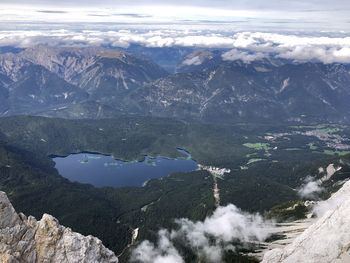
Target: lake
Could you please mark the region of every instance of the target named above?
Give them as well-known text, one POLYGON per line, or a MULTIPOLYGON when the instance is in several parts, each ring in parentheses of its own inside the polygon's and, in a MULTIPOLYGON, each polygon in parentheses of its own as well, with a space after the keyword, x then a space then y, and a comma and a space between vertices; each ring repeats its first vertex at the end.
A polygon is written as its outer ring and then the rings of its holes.
POLYGON ((74 154, 64 157, 54 157, 53 159, 56 164, 55 167, 62 176, 73 182, 87 183, 98 187, 109 186, 113 187, 134 186, 142 186, 149 180, 163 177, 176 172, 190 172, 197 169, 197 164, 186 151, 179 149, 179 151, 185 156, 181 158, 172 159, 159 156, 156 157, 146 156, 142 162, 136 161, 127 162, 115 159, 111 156, 99 154, 84 153, 74 154))

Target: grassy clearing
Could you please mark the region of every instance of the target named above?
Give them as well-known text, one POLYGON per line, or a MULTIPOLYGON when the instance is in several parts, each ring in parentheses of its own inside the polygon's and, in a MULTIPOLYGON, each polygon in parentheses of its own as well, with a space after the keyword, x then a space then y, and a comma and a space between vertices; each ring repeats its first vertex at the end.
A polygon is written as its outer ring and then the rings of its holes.
POLYGON ((256 158, 252 158, 254 159, 250 159, 247 163, 246 165, 249 165, 253 163, 259 162, 267 159, 256 158))
POLYGON ((308 145, 310 150, 314 151, 318 149, 318 147, 313 143, 309 143, 308 145))
POLYGON ((290 126, 290 128, 295 129, 305 129, 316 130, 321 133, 332 134, 342 131, 342 126, 335 125, 319 124, 319 125, 301 126, 290 126))
POLYGON ((248 148, 260 151, 262 150, 267 151, 271 149, 271 148, 269 143, 245 143, 242 145, 248 148))
POLYGON ((349 155, 350 153, 350 151, 346 151, 330 150, 324 150, 323 153, 327 155, 333 155, 342 156, 349 155))
POLYGON ((328 134, 334 134, 339 132, 340 130, 341 132, 341 129, 337 127, 325 127, 327 128, 318 129, 316 129, 320 132, 328 134))

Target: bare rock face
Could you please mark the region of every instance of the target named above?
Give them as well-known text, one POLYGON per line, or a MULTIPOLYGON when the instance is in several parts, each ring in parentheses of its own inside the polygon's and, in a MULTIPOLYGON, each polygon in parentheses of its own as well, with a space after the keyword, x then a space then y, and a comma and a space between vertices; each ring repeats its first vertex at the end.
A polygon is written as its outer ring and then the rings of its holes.
POLYGON ((265 254, 262 263, 294 263, 298 262, 311 263, 328 263, 333 262, 341 263, 350 262, 350 180, 344 186, 329 199, 320 203, 316 209, 316 214, 323 214, 315 223, 308 228, 289 245, 282 249, 273 249, 265 254))
POLYGON ((0 262, 4 263, 35 262, 46 263, 53 262, 85 263, 83 262, 110 263, 117 263, 118 259, 113 252, 103 246, 102 242, 98 238, 91 236, 84 236, 78 233, 74 232, 70 229, 60 225, 57 219, 49 215, 44 214, 41 220, 37 221, 34 217, 29 216, 28 218, 22 214, 17 214, 4 192, 0 192, 0 262))

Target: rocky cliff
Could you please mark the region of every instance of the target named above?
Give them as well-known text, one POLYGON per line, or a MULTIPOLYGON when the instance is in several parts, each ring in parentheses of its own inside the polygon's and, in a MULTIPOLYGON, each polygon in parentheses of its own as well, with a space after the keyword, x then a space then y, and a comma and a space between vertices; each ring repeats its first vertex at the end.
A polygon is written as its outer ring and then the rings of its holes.
POLYGON ((113 252, 103 246, 102 242, 97 238, 90 236, 84 236, 78 233, 74 232, 70 229, 60 225, 57 219, 49 215, 44 214, 41 220, 37 221, 34 217, 29 216, 28 218, 22 214, 17 214, 4 192, 0 192, 0 262, 4 263, 31 262, 29 263, 38 262, 42 263, 57 262, 81 263, 86 262, 117 263, 118 259, 113 252))
POLYGON ((293 263, 298 262, 311 263, 350 262, 350 180, 342 186, 342 188, 329 199, 318 204, 315 208, 315 213, 320 216, 318 220, 308 228, 289 245, 282 249, 274 249, 266 253, 263 259, 262 263, 293 263))

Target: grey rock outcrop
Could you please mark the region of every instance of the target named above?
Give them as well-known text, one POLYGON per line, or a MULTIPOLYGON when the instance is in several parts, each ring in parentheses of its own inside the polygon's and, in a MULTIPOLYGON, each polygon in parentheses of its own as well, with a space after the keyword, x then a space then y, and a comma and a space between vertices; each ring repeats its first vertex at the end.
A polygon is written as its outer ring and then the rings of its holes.
POLYGON ((297 262, 312 263, 328 263, 333 262, 343 263, 350 262, 350 180, 346 184, 329 199, 317 205, 316 213, 322 216, 317 221, 309 227, 290 244, 282 249, 278 248, 267 252, 264 256, 262 263, 293 263, 297 262))
POLYGON ((47 214, 43 215, 42 219, 38 221, 32 216, 27 217, 20 213, 18 215, 4 192, 0 192, 0 262, 5 263, 29 262, 31 263, 36 262, 40 263, 59 262, 80 263, 84 262, 113 263, 117 263, 118 259, 113 252, 106 248, 98 238, 91 236, 84 236, 78 233, 74 232, 70 229, 60 225, 57 219, 47 214))

